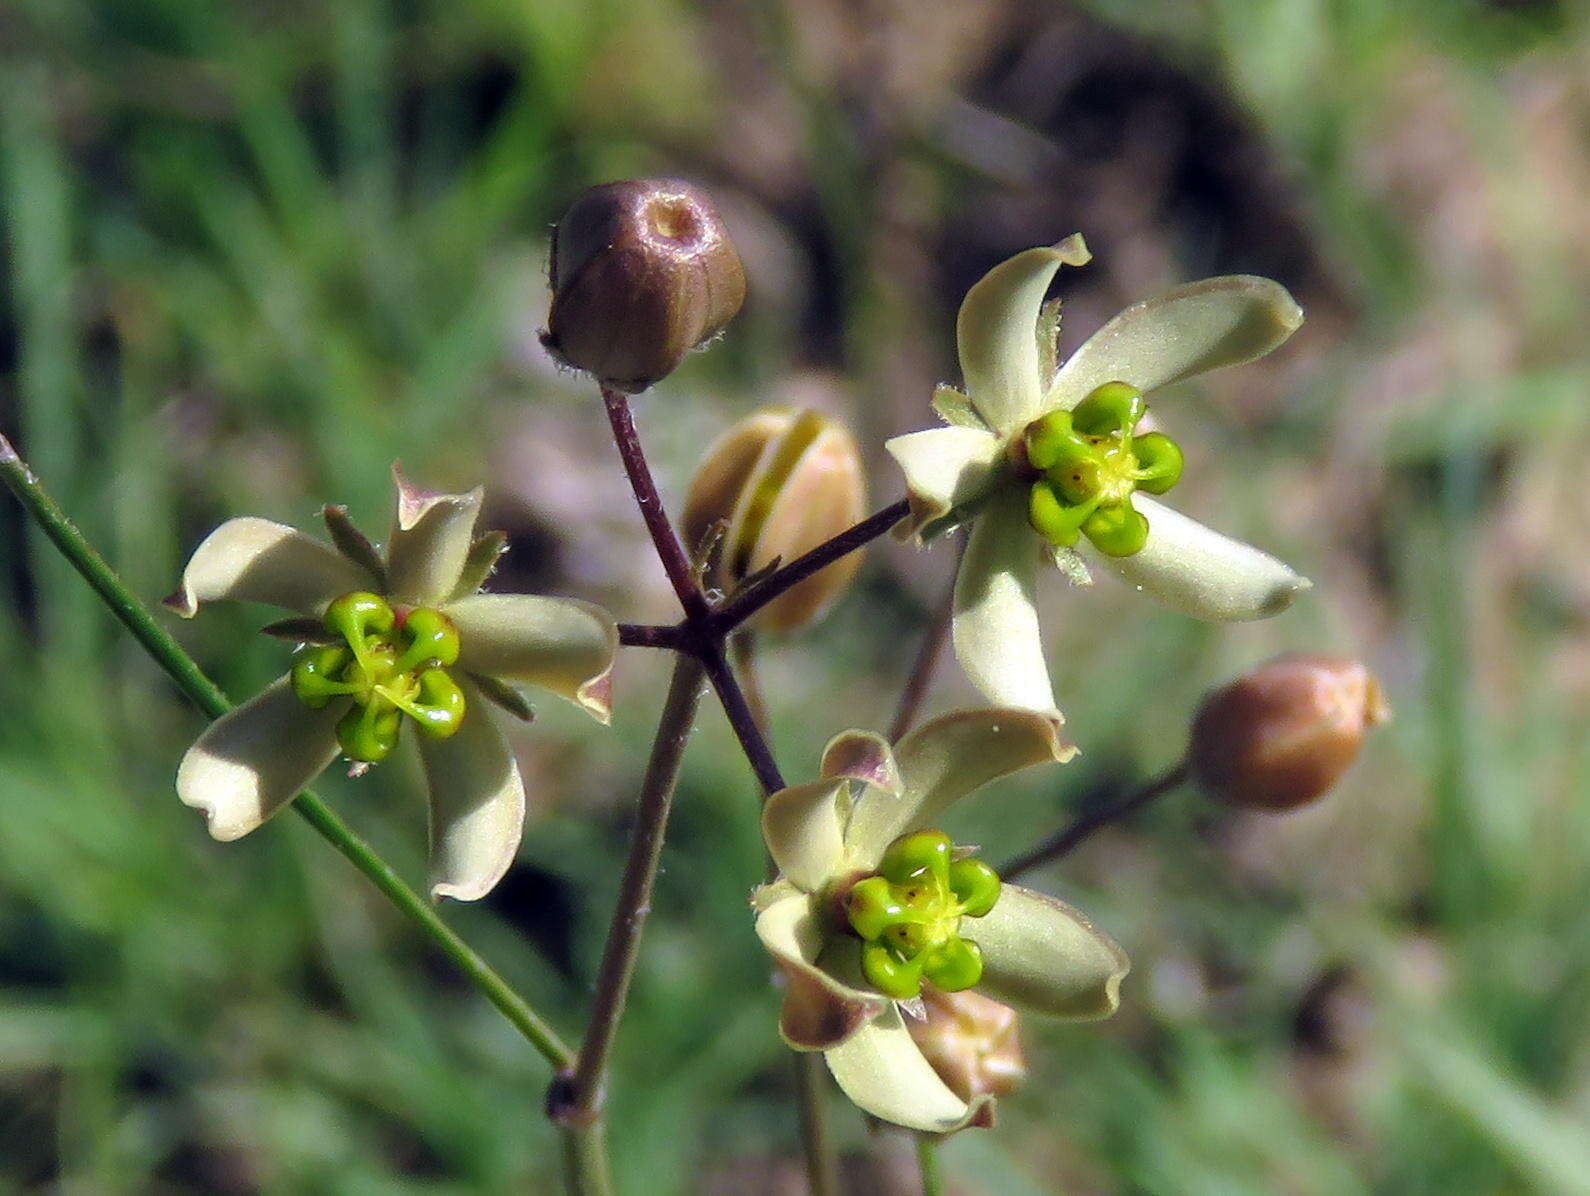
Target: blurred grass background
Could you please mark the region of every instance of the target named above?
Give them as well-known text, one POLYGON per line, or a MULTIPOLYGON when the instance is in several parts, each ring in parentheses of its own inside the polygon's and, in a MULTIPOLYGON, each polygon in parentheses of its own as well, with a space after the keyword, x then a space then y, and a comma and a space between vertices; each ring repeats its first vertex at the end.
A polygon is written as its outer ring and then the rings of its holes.
MULTIPOLYGON (((1069 347, 1125 302, 1186 278, 1242 270, 1280 278, 1310 317, 1283 352, 1160 404, 1191 464, 1178 505, 1303 567, 1318 588, 1282 619, 1209 629, 1098 588, 1047 587, 1050 662, 1083 755, 1072 766, 1005 784, 950 828, 999 859, 1173 760, 1200 691, 1283 647, 1362 654, 1383 676, 1398 714, 1331 800, 1285 819, 1239 817, 1186 794, 1099 838, 1040 881, 1091 912, 1135 958, 1120 1015, 1099 1027, 1026 1027, 1034 1076, 994 1131, 960 1134, 943 1151, 950 1186, 965 1193, 1590 1193, 1590 498, 1582 483, 1590 366, 1590 17, 1581 5, 1532 0, 1259 0, 910 3, 522 0, 211 4, 195 0, 0 1, 0 425, 141 594, 157 599, 208 527, 245 512, 307 525, 325 500, 384 528, 391 459, 433 485, 490 485, 491 516, 515 544, 497 585, 587 596, 634 620, 672 617, 588 385, 553 370, 538 346, 548 225, 583 184, 642 172, 687 174, 718 197, 748 263, 753 297, 727 338, 639 403, 638 418, 674 502, 705 439, 756 403, 797 401, 842 413, 870 446, 877 501, 900 489, 877 445, 925 422, 932 383, 954 377, 953 315, 963 289, 1007 253, 1082 230, 1097 260, 1061 280, 1069 347)), ((200 724, 5 500, 0 527, 0 1189, 93 1192, 497 1192, 553 1189, 557 1150, 539 1112, 544 1065, 322 842, 288 819, 236 845, 213 845, 170 788, 177 758, 200 724)), ((751 779, 712 709, 692 749, 619 1058, 612 1142, 624 1191, 799 1191, 788 1077, 744 900, 761 867, 751 779)), ((613 729, 548 706, 521 739, 533 810, 519 864, 489 901, 447 915, 570 1034, 579 1029, 666 661, 638 650, 622 657, 613 729)), ((848 601, 800 644, 768 645, 765 676, 784 770, 798 779, 837 729, 884 724, 951 555, 878 547, 848 601)), ((349 819, 414 880, 422 876, 422 798, 406 763, 328 789, 349 819)), ((284 655, 248 610, 214 613, 179 633, 234 694, 279 673, 284 655)), ((856 1191, 911 1191, 898 1142, 869 1143, 858 1116, 835 1101, 856 1191)), ((973 701, 948 664, 934 707, 973 701)))

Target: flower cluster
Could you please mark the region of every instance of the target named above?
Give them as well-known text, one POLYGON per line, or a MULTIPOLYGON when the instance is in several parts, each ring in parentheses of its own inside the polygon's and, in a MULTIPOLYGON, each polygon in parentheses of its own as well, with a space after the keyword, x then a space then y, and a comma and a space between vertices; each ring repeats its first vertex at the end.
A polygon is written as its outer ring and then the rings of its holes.
MULTIPOLYGON (((1059 363, 1059 304, 1043 302, 1058 269, 1090 260, 1080 237, 1020 253, 991 270, 964 298, 956 330, 965 391, 940 387, 933 405, 949 426, 894 437, 886 446, 904 472, 910 512, 895 531, 921 545, 963 525, 971 529, 954 590, 952 641, 966 673, 992 705, 935 718, 893 746, 864 729, 831 740, 814 779, 770 794, 761 827, 778 875, 754 892, 755 930, 784 979, 780 1034, 795 1051, 821 1053, 841 1089, 868 1114, 918 1131, 941 1133, 990 1122, 994 1100, 1023 1073, 1014 1010, 1065 1019, 1105 1018, 1115 1010, 1128 959, 1111 938, 1066 903, 1010 882, 941 828, 955 803, 1013 772, 1071 759, 1040 641, 1034 584, 1043 555, 1080 577, 1084 554, 1137 590, 1202 620, 1254 619, 1278 613, 1310 583, 1269 554, 1219 535, 1157 501, 1180 481, 1186 461, 1176 441, 1148 423, 1148 398, 1173 383, 1269 353, 1301 324, 1301 310, 1279 284, 1248 276, 1205 279, 1127 308, 1059 363)), ((196 549, 169 604, 186 618, 216 599, 270 603, 290 616, 266 629, 299 645, 287 675, 209 727, 181 761, 176 792, 225 841, 254 831, 341 754, 360 771, 391 756, 411 725, 430 790, 432 895, 478 899, 504 875, 520 842, 525 787, 498 715, 530 716, 516 685, 547 689, 605 723, 618 628, 606 611, 571 599, 480 592, 505 544, 500 534, 476 535, 482 493, 427 493, 395 473, 398 502, 386 548, 379 550, 335 507, 325 511, 331 545, 262 518, 231 519, 196 549)), ((556 235, 547 346, 563 363, 596 376, 606 395, 649 387, 728 323, 745 295, 741 264, 712 206, 689 185, 664 180, 597 187, 578 203, 556 235)), ((767 409, 733 426, 709 450, 691 485, 682 523, 698 576, 714 594, 760 584, 774 568, 856 525, 865 503, 860 450, 847 429, 820 413, 767 409)), ((1275 664, 1205 705, 1189 769, 1235 803, 1275 810, 1317 796, 1351 762, 1364 729, 1384 714, 1371 678, 1342 661, 1309 657, 1275 664)), ((808 625, 848 586, 859 562, 852 556, 803 575, 761 607, 756 626, 786 632, 808 625)), ((669 628, 668 647, 722 663, 721 611, 669 628)))

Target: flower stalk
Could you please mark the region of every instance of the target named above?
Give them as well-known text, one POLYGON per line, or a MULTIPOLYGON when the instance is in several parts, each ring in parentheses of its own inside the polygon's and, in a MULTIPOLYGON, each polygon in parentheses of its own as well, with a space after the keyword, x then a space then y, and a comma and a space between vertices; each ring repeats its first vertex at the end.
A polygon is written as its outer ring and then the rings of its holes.
POLYGON ((1128 817, 1181 786, 1190 776, 1190 766, 1185 759, 1118 801, 1081 815, 1058 833, 1000 867, 999 874, 1006 878, 1012 878, 1059 859, 1068 854, 1101 828, 1128 817))
MULTIPOLYGON (((228 698, 145 607, 61 509, 6 439, 0 436, 0 476, 44 532, 148 654, 202 712, 214 720, 233 708, 228 698)), ((292 801, 293 809, 365 876, 405 916, 437 946, 555 1069, 569 1066, 575 1054, 545 1019, 483 958, 440 918, 433 907, 400 877, 397 872, 314 793, 306 790, 292 801)))
POLYGON ((703 667, 694 657, 678 654, 642 785, 630 847, 597 981, 596 996, 565 1103, 552 1110, 556 1119, 567 1124, 589 1122, 601 1117, 608 1062, 626 1002, 644 925, 651 906, 653 889, 683 755, 702 696, 703 667))

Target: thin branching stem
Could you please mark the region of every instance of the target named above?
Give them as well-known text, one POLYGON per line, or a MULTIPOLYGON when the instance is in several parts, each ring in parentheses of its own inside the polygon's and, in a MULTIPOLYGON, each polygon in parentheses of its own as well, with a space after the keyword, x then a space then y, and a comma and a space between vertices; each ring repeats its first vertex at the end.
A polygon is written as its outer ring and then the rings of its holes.
POLYGON ((999 875, 1007 880, 1063 857, 1104 826, 1126 818, 1182 785, 1189 777, 1189 765, 1185 759, 1118 801, 1081 815, 1055 835, 1025 853, 1008 861, 998 869, 999 875))
MULTIPOLYGON (((0 437, 0 475, 34 520, 149 655, 203 713, 214 719, 232 709, 230 700, 146 608, 58 506, 4 437, 0 437)), ((382 894, 463 971, 464 975, 555 1068, 567 1067, 574 1060, 574 1052, 519 993, 439 917, 432 905, 405 883, 393 868, 314 794, 306 790, 292 802, 294 810, 374 884, 382 894)))
POLYGON ((693 622, 706 619, 709 613, 707 601, 699 586, 687 555, 670 522, 640 443, 627 397, 621 392, 603 386, 601 392, 612 433, 633 492, 657 554, 688 620, 693 622))
POLYGON ((914 1136, 922 1196, 942 1196, 943 1190, 938 1151, 938 1136, 919 1133, 914 1136))
MULTIPOLYGON (((680 638, 675 681, 690 660, 709 680, 765 797, 786 786, 752 705, 728 661, 726 646, 730 634, 768 601, 826 565, 879 536, 905 513, 903 502, 872 517, 767 577, 761 585, 741 596, 757 599, 735 607, 735 601, 714 612, 706 601, 659 496, 623 394, 604 388, 602 393, 618 449, 655 548, 686 612, 676 631, 680 638)), ((826 1123, 822 1061, 815 1056, 797 1053, 794 1063, 802 1141, 812 1196, 836 1196, 838 1160, 826 1123)), ((622 999, 605 1019, 610 1037, 622 1012, 622 999)), ((607 950, 610 954, 626 903, 622 897, 607 950)), ((585 1132, 600 1125, 600 1117, 587 1120, 585 1132)), ((632 949, 638 949, 639 925, 635 925, 632 949)), ((571 1164, 579 1160, 572 1145, 568 1154, 571 1164)), ((597 1014, 603 1013, 600 981, 597 1014)), ((659 823, 657 846, 660 850, 663 825, 659 823)), ((572 1086, 581 1086, 577 1072, 572 1086)))
POLYGON ((645 921, 649 913, 668 820, 683 757, 703 691, 703 668, 695 658, 679 653, 641 788, 628 856, 598 975, 595 999, 573 1077, 568 1119, 587 1122, 601 1114, 609 1058, 626 1001, 645 921))
POLYGON ((731 598, 711 615, 715 628, 726 634, 739 626, 777 597, 835 561, 879 538, 909 513, 909 501, 902 499, 868 517, 769 574, 759 582, 731 598))

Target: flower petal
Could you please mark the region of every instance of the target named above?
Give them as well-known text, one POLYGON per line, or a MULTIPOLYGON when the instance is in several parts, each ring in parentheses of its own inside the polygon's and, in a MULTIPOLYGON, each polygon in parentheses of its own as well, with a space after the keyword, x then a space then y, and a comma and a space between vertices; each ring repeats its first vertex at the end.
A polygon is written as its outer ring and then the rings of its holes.
POLYGON ((844 838, 850 863, 862 868, 873 868, 889 844, 901 835, 933 825, 948 806, 987 783, 1032 765, 1068 761, 1077 750, 1059 736, 1060 719, 1051 713, 1014 709, 981 709, 944 715, 922 726, 899 744, 896 753, 904 788, 898 798, 870 788, 857 803, 844 838))
POLYGON ((543 688, 576 704, 604 725, 610 718, 611 667, 619 644, 616 624, 604 609, 581 601, 532 595, 478 594, 447 604, 444 610, 460 631, 460 665, 472 672, 543 688))
POLYGON ((1028 524, 1025 497, 1014 489, 1000 494, 975 520, 955 583, 952 638, 957 657, 972 683, 994 704, 1028 708, 1055 713, 1055 701, 1044 657, 1035 600, 1035 582, 1040 560, 1039 539, 1028 524))
POLYGON ((808 893, 819 892, 840 866, 843 856, 842 827, 848 811, 847 780, 822 780, 785 788, 770 796, 764 805, 762 815, 763 835, 769 851, 780 872, 797 887, 808 893))
POLYGON ((1284 563, 1262 551, 1222 535, 1160 503, 1138 493, 1132 502, 1149 523, 1148 540, 1142 551, 1119 559, 1093 554, 1095 561, 1120 579, 1186 615, 1210 621, 1236 621, 1260 619, 1280 613, 1311 583, 1284 563))
POLYGON ((786 1043, 796 1050, 821 1050, 842 1041, 891 1004, 884 995, 852 986, 817 965, 826 944, 823 929, 815 909, 816 899, 785 882, 776 882, 759 890, 756 899, 761 908, 756 921, 756 933, 789 980, 779 1028, 786 1043))
POLYGON ((1219 368, 1249 361, 1264 355, 1285 341, 1304 321, 1301 308, 1284 288, 1269 279, 1240 275, 1213 278, 1191 283, 1125 308, 1084 343, 1058 371, 1043 406, 1073 408, 1095 388, 1110 381, 1124 381, 1145 392, 1219 368))
POLYGON ((1119 987, 1130 966, 1124 951, 1080 912, 1058 899, 1012 884, 1005 884, 992 910, 986 916, 962 920, 962 934, 980 946, 985 969, 978 987, 986 995, 1022 1009, 1068 1019, 1088 1020, 1111 1016, 1119 1002, 1119 987))
POLYGON ((527 800, 523 783, 512 749, 479 688, 466 679, 459 679, 467 701, 466 714, 456 733, 445 739, 418 738, 429 790, 430 826, 429 886, 432 899, 451 897, 461 901, 477 900, 490 892, 512 864, 522 835, 527 800))
POLYGON ((889 743, 876 733, 860 730, 848 730, 833 737, 825 747, 822 755, 819 775, 826 779, 844 778, 863 782, 881 789, 890 794, 899 794, 901 781, 896 761, 889 743))
POLYGON ((219 841, 234 841, 258 827, 302 790, 337 757, 339 749, 335 728, 348 703, 338 699, 319 710, 309 709, 295 694, 286 676, 212 723, 183 757, 175 782, 180 801, 206 813, 210 835, 219 841))
POLYGON ((1062 264, 1083 266, 1091 257, 1079 235, 1055 245, 1027 250, 993 268, 969 290, 960 308, 957 323, 958 352, 966 390, 981 416, 995 432, 1006 436, 1039 415, 1048 379, 1041 378, 1037 331, 1040 312, 1048 285, 1062 264))
POLYGON ((397 497, 393 526, 387 550, 388 593, 399 600, 417 605, 436 606, 450 598, 467 562, 484 493, 480 486, 465 494, 449 494, 430 491, 411 485, 394 463, 393 474, 397 497))
POLYGON ((861 1110, 890 1123, 925 1132, 946 1134, 970 1125, 988 1126, 992 1123, 994 1098, 982 1095, 969 1104, 956 1095, 935 1072, 913 1040, 898 1010, 892 1005, 840 1044, 825 1051, 825 1061, 841 1089, 861 1110))
POLYGON ((262 518, 244 517, 222 523, 198 546, 186 565, 178 590, 163 601, 181 617, 192 618, 204 601, 229 600, 267 603, 309 615, 318 615, 332 599, 350 591, 371 589, 376 580, 331 547, 291 527, 262 518))
POLYGON ((1004 476, 1002 444, 991 432, 962 427, 941 427, 899 436, 886 441, 885 448, 896 460, 905 474, 911 515, 894 529, 901 539, 916 535, 924 526, 949 514, 955 508, 983 498, 1004 476))

